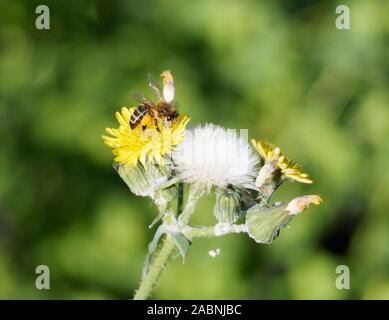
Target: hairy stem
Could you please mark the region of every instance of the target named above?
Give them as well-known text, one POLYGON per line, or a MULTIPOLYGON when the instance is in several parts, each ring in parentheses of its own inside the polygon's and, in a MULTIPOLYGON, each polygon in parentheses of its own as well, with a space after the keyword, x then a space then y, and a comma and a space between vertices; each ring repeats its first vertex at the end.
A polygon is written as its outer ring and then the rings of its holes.
MULTIPOLYGON (((169 237, 166 237, 161 247, 150 256, 147 256, 146 259, 150 259, 144 276, 141 281, 140 285, 134 296, 134 300, 143 300, 148 298, 158 281, 163 270, 176 250, 174 243, 169 237)), ((190 189, 187 202, 184 209, 182 210, 183 193, 183 189, 179 187, 178 204, 178 212, 182 211, 182 213, 179 217, 179 222, 181 226, 185 226, 188 224, 189 220, 195 209, 197 202, 204 192, 204 188, 199 185, 192 185, 190 189)), ((174 213, 172 209, 165 206, 166 204, 157 200, 161 200, 157 198, 155 202, 160 212, 160 214, 163 218, 164 224, 168 225, 172 223, 172 217, 174 217, 174 213)))
POLYGON ((185 237, 189 239, 202 237, 203 238, 209 238, 221 236, 228 234, 235 233, 247 233, 247 228, 245 224, 236 225, 232 225, 221 223, 219 223, 214 226, 206 227, 196 227, 186 226, 180 229, 180 231, 185 237))
POLYGON ((155 254, 150 263, 146 276, 142 279, 139 287, 134 296, 134 300, 145 300, 150 296, 152 291, 156 285, 160 277, 163 270, 169 261, 171 257, 175 251, 175 246, 173 242, 170 238, 166 237, 162 245, 159 249, 155 254))

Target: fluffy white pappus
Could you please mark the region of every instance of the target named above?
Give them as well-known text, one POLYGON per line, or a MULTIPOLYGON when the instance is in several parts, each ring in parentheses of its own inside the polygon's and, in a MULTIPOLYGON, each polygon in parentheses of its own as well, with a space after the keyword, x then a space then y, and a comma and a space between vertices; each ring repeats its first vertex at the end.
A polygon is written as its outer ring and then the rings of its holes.
POLYGON ((227 130, 219 126, 211 124, 204 125, 187 131, 185 140, 177 146, 173 154, 173 161, 181 179, 186 182, 204 184, 209 190, 212 186, 225 187, 230 184, 237 187, 253 188, 258 171, 259 159, 247 141, 247 137, 239 137, 235 130, 227 130))

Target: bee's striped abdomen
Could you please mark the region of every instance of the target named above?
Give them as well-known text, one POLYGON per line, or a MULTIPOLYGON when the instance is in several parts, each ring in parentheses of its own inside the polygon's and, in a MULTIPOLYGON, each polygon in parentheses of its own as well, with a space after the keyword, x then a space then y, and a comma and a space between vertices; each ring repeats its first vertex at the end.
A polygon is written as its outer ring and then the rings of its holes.
POLYGON ((133 129, 137 127, 140 123, 144 116, 148 113, 149 109, 148 105, 142 104, 135 109, 131 116, 130 121, 130 125, 131 129, 133 129))

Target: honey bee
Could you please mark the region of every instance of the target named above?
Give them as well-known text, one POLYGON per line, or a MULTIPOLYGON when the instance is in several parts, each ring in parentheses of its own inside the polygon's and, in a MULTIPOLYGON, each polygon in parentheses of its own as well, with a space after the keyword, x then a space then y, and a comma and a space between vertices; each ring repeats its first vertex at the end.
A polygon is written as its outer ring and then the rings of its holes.
MULTIPOLYGON (((144 117, 148 114, 150 115, 158 132, 160 132, 159 122, 160 123, 171 126, 171 121, 178 117, 179 113, 175 109, 173 105, 174 89, 173 77, 170 71, 164 71, 161 75, 163 78, 164 84, 164 88, 163 92, 155 77, 151 74, 148 74, 149 85, 152 89, 159 101, 155 104, 141 93, 137 92, 132 93, 132 97, 137 101, 141 104, 135 109, 130 118, 129 124, 132 130, 138 127, 144 117)), ((146 130, 146 126, 142 126, 142 130, 146 130)))

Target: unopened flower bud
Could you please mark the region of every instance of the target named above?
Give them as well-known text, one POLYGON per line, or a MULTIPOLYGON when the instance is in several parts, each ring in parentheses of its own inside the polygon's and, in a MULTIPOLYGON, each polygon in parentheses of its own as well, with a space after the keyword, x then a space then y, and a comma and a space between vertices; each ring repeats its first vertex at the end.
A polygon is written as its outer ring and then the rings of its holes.
POLYGON ((285 227, 295 215, 301 212, 312 204, 319 205, 322 201, 320 197, 316 195, 308 195, 296 198, 288 203, 277 203, 270 207, 259 205, 255 205, 248 210, 246 216, 246 225, 249 236, 259 243, 271 243, 274 239, 278 237, 281 228, 285 227))
POLYGON ((278 237, 280 229, 286 225, 292 218, 286 210, 287 204, 285 203, 281 203, 271 207, 267 207, 259 205, 255 205, 247 211, 246 217, 246 221, 247 231, 250 237, 254 239, 258 243, 271 243, 274 239, 278 237))
POLYGON ((226 189, 220 189, 217 193, 216 197, 216 201, 214 209, 214 214, 217 219, 219 223, 227 223, 231 224, 235 222, 239 219, 241 210, 240 209, 240 195, 232 189, 228 188, 226 189))

